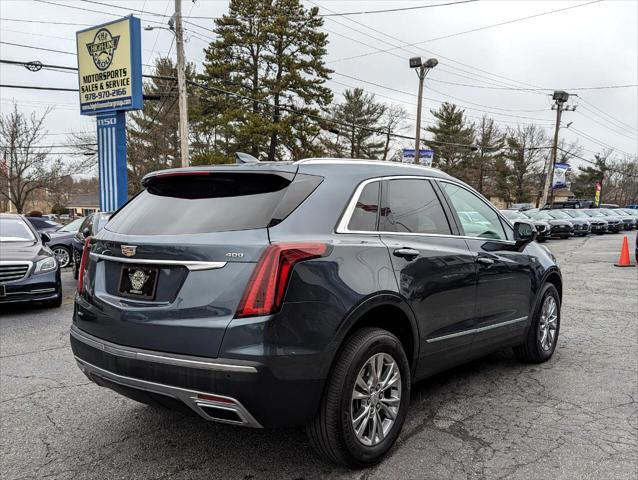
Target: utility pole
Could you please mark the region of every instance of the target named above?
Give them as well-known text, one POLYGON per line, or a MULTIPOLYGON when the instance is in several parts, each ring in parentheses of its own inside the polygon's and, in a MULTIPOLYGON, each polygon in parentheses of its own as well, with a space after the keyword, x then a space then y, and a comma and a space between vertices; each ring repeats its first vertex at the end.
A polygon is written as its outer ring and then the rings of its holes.
POLYGON ((574 111, 576 107, 563 105, 569 100, 569 94, 564 91, 555 91, 553 95, 554 104, 552 106, 552 110, 556 110, 556 123, 551 155, 546 162, 545 168, 546 176, 541 205, 544 206, 553 198, 553 188, 552 190, 554 167, 557 159, 558 141, 562 111, 574 111))
POLYGON ((410 68, 416 69, 415 70, 419 79, 418 98, 417 114, 416 123, 415 144, 414 163, 419 164, 420 137, 421 123, 422 97, 424 80, 428 72, 438 64, 438 60, 434 58, 427 59, 424 64, 421 57, 411 57, 409 61, 410 68))
POLYGON ((181 0, 175 0, 174 28, 176 40, 177 58, 178 97, 179 103, 179 135, 180 143, 181 167, 189 167, 188 123, 188 109, 185 70, 184 43, 181 10, 181 0))

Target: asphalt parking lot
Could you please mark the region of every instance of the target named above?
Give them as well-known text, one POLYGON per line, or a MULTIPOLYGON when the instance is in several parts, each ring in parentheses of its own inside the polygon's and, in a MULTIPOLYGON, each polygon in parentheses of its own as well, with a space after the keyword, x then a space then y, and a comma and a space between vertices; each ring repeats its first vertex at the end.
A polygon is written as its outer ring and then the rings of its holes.
MULTIPOLYGON (((0 477, 7 480, 32 478, 89 479, 258 479, 267 478, 296 479, 329 478, 394 479, 490 478, 537 479, 636 478, 638 467, 638 268, 615 268, 623 234, 550 241, 546 244, 559 259, 565 282, 561 330, 557 353, 547 365, 520 365, 510 352, 497 353, 416 384, 406 422, 397 445, 385 461, 373 469, 352 471, 326 463, 314 456, 301 429, 259 430, 226 426, 138 404, 88 382, 75 365, 68 342, 74 284, 69 271, 64 273, 66 297, 60 309, 0 307, 0 477)), ((628 234, 633 261, 635 232, 628 234)))

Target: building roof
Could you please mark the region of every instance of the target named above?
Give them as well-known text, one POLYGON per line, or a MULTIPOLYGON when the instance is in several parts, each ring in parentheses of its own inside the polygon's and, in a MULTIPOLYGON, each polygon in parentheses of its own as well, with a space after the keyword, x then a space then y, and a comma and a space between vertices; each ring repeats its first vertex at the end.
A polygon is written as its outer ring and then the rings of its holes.
POLYGON ((97 192, 93 192, 91 193, 87 193, 75 195, 68 203, 67 201, 67 207, 72 208, 76 207, 95 208, 99 208, 99 197, 97 192))

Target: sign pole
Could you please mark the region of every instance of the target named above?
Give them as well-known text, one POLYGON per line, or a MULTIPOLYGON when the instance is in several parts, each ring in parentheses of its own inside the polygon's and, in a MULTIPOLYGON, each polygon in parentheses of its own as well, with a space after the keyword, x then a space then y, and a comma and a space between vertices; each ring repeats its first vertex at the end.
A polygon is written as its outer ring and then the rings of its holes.
POLYGON ((98 114, 96 120, 97 125, 98 153, 98 170, 100 201, 100 211, 115 211, 126 202, 128 198, 126 136, 126 115, 124 111, 117 111, 98 114))

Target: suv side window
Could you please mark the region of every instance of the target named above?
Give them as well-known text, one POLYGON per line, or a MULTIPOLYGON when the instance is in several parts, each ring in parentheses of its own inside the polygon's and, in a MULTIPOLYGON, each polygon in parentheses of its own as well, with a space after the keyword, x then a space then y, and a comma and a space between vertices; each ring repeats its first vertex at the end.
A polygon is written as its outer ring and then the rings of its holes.
POLYGON ((451 235, 451 229, 441 204, 430 181, 426 179, 395 179, 387 181, 387 193, 381 219, 380 230, 387 232, 434 234, 451 235))
POLYGON ((461 224, 464 236, 506 240, 507 238, 503 225, 497 213, 484 201, 476 195, 466 189, 451 183, 445 182, 438 182, 447 195, 450 200, 452 209, 455 210, 461 224))
POLYGON ((370 183, 364 187, 358 199, 348 225, 348 230, 353 231, 377 231, 377 216, 379 208, 380 181, 376 181, 370 183))

